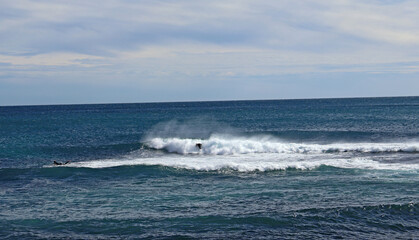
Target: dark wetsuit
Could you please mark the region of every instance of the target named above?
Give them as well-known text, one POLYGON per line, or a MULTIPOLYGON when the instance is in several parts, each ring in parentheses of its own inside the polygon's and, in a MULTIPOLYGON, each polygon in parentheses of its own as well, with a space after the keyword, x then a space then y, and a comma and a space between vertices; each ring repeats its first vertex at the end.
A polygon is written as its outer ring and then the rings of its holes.
POLYGON ((71 161, 66 161, 65 163, 61 163, 61 162, 54 161, 54 163, 53 161, 54 165, 65 165, 69 163, 71 161))

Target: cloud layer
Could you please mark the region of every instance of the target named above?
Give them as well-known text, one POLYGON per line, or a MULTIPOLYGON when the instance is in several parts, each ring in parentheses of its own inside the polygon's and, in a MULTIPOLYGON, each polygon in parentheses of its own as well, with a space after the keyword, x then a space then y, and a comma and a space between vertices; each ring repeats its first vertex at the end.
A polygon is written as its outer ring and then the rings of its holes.
POLYGON ((0 100, 0 104, 79 102, 78 98, 86 102, 105 101, 155 101, 213 99, 359 96, 359 92, 337 92, 339 87, 331 89, 329 81, 352 81, 354 85, 383 78, 381 90, 362 93, 367 96, 386 95, 418 95, 413 89, 419 89, 419 84, 416 80, 419 74, 419 3, 415 1, 351 1, 347 0, 325 1, 304 0, 300 1, 250 1, 246 0, 236 1, 131 1, 127 0, 93 1, 39 1, 18 0, 0 2, 0 84, 5 94, 0 100), (42 88, 42 86, 56 86, 42 95, 53 96, 52 92, 62 89, 70 90, 65 99, 50 97, 40 101, 30 97, 32 91, 26 91, 25 87, 42 88), (104 99, 89 98, 89 94, 75 97, 70 93, 81 86, 92 88, 91 92, 103 95, 104 99), (314 82, 331 91, 311 92, 304 88, 314 82), (109 95, 113 88, 133 91, 128 99, 124 93, 109 95), (392 92, 391 85, 401 82, 407 88, 392 92), (300 89, 300 94, 288 95, 300 89))

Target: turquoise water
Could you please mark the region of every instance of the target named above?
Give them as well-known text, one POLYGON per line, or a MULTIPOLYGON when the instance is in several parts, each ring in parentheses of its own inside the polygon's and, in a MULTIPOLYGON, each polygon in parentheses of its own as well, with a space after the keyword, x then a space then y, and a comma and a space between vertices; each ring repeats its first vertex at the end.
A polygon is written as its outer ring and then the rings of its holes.
POLYGON ((167 103, 0 107, 0 239, 44 239, 55 238, 78 239, 196 238, 329 239, 343 238, 364 239, 414 239, 419 237, 419 97, 402 98, 379 98, 255 101, 167 103), (54 166, 52 161, 71 162, 63 166, 54 166), (195 143, 202 143, 202 149, 196 148, 195 143))

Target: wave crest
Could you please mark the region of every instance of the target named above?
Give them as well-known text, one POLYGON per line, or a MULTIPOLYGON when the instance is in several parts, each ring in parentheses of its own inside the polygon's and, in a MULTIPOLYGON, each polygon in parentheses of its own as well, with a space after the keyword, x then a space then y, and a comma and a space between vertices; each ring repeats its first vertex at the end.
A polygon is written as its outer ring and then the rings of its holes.
POLYGON ((226 155, 257 153, 302 153, 306 154, 313 153, 330 153, 349 152, 372 153, 389 153, 402 152, 415 153, 419 152, 419 143, 345 143, 323 144, 314 144, 292 143, 283 142, 278 139, 266 136, 262 137, 257 137, 245 138, 220 136, 216 135, 206 139, 200 139, 164 138, 152 138, 144 144, 152 149, 165 150, 171 153, 186 154, 226 155), (196 146, 197 142, 202 144, 202 150, 196 146))

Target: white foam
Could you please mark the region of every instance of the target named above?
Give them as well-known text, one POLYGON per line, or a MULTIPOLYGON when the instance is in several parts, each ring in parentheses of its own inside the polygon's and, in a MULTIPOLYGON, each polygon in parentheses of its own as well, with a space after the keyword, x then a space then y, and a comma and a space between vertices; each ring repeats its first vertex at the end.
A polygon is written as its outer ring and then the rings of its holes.
POLYGON ((283 142, 278 139, 266 136, 262 137, 258 137, 244 138, 218 135, 214 135, 207 139, 192 139, 170 138, 160 138, 158 137, 147 140, 146 145, 151 148, 166 150, 171 153, 188 154, 226 155, 257 153, 308 153, 349 152, 374 153, 393 152, 419 152, 419 142, 405 143, 345 143, 323 144, 309 144, 291 143, 283 142), (202 143, 202 148, 201 150, 196 147, 196 143, 202 143))
POLYGON ((401 143, 342 143, 324 144, 290 143, 284 142, 277 138, 268 136, 244 137, 221 135, 212 135, 208 139, 176 138, 162 138, 156 137, 149 139, 145 143, 149 148, 164 150, 175 154, 167 154, 153 150, 141 149, 122 159, 109 159, 70 163, 64 167, 105 168, 130 165, 156 165, 203 171, 230 169, 242 172, 257 171, 284 170, 290 168, 305 170, 313 169, 323 165, 341 168, 374 169, 380 170, 419 170, 419 161, 399 162, 392 161, 402 156, 397 152, 410 152, 416 154, 419 150, 419 142, 401 143), (391 163, 383 161, 382 155, 362 153, 390 153, 391 163), (196 143, 202 143, 202 149, 196 148, 196 143))
POLYGON ((228 155, 227 156, 211 155, 171 155, 155 158, 136 158, 99 160, 84 162, 72 163, 66 166, 71 167, 105 168, 121 166, 144 165, 158 165, 186 169, 204 171, 210 171, 226 169, 232 169, 240 172, 259 171, 284 170, 291 168, 306 170, 313 169, 323 165, 341 168, 376 169, 383 170, 419 170, 419 164, 384 163, 363 157, 347 158, 332 157, 328 158, 324 158, 324 154, 316 155, 302 155, 297 158, 294 154, 282 154, 269 153, 265 154, 228 155))

